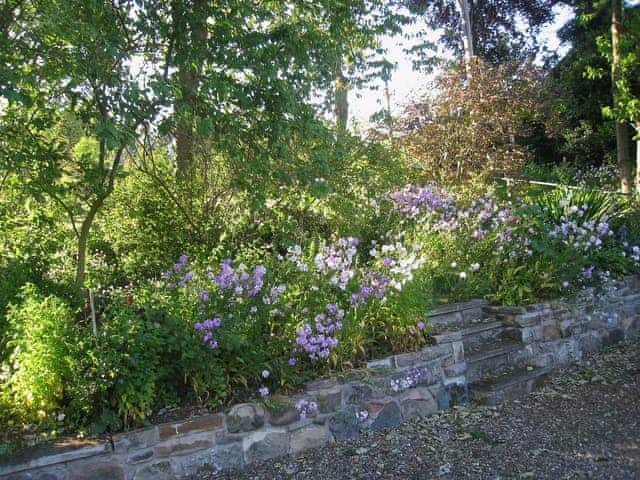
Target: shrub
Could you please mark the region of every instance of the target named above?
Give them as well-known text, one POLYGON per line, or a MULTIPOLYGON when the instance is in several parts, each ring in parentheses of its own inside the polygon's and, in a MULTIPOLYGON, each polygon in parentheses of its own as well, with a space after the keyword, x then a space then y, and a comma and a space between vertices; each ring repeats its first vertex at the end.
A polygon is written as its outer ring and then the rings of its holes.
POLYGON ((540 72, 528 64, 513 64, 491 65, 478 61, 471 66, 472 75, 467 76, 465 69, 447 73, 438 79, 435 91, 439 93, 436 99, 426 96, 410 105, 397 125, 403 135, 399 142, 408 155, 422 163, 424 176, 432 181, 458 183, 483 174, 507 174, 516 171, 530 155, 526 145, 519 144, 517 140, 528 134, 529 127, 542 112, 543 103, 540 98, 540 72))
POLYGON ((4 346, 5 352, 3 356, 7 359, 2 366, 2 401, 9 414, 21 419, 32 421, 45 418, 54 412, 61 410, 64 405, 65 387, 71 377, 71 364, 78 355, 75 339, 77 334, 71 310, 63 300, 54 296, 43 296, 33 285, 29 284, 22 288, 20 304, 12 306, 9 310, 7 340, 4 346))

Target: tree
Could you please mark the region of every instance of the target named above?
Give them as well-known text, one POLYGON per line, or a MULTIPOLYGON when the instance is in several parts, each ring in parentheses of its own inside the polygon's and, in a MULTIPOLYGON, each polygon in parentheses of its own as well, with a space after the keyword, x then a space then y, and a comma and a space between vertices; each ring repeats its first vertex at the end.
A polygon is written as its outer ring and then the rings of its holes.
POLYGON ((610 103, 611 93, 610 69, 606 58, 602 56, 597 46, 596 39, 610 30, 610 11, 606 8, 594 8, 592 0, 581 0, 573 3, 575 15, 558 31, 558 36, 562 43, 570 47, 565 55, 560 59, 553 57, 547 59, 548 74, 545 83, 545 90, 549 101, 552 105, 548 122, 550 126, 537 144, 537 158, 544 163, 566 161, 575 165, 599 165, 615 161, 615 122, 602 116, 602 105, 610 103), (588 75, 587 72, 596 70, 602 75, 588 75))
POLYGON ((384 52, 379 43, 379 39, 382 35, 400 33, 400 27, 410 21, 409 17, 401 13, 392 2, 386 2, 379 0, 359 0, 347 2, 337 2, 334 7, 327 9, 326 29, 332 33, 332 50, 335 57, 335 63, 333 89, 333 107, 337 133, 345 132, 348 122, 349 114, 348 91, 354 86, 361 87, 372 78, 379 78, 387 75, 390 64, 383 59, 384 52))
POLYGON ((3 93, 9 102, 0 119, 0 127, 13 129, 15 136, 2 143, 0 153, 4 164, 19 175, 31 190, 47 196, 64 208, 77 240, 75 283, 78 288, 82 286, 85 278, 87 243, 95 217, 110 194, 123 164, 127 146, 131 145, 139 125, 155 115, 147 93, 134 81, 129 62, 133 54, 132 19, 125 5, 114 2, 61 0, 48 1, 14 2, 15 8, 3 11, 3 42, 12 42, 14 53, 3 74, 3 93), (91 147, 73 154, 71 146, 64 148, 65 137, 57 135, 56 127, 65 112, 81 122, 91 147), (32 139, 26 145, 23 139, 32 139), (34 151, 29 147, 39 145, 34 151))
POLYGON ((528 157, 528 147, 517 142, 519 138, 526 136, 529 127, 540 113, 543 106, 541 98, 541 72, 530 65, 515 62, 494 66, 475 58, 470 64, 471 76, 462 70, 450 71, 437 80, 437 98, 426 96, 411 104, 395 127, 402 135, 398 144, 417 163, 422 164, 422 169, 431 180, 461 182, 483 174, 507 174, 515 172, 528 157))
POLYGON ((528 57, 534 57, 538 48, 538 34, 541 27, 553 19, 552 6, 565 2, 557 0, 537 0, 525 1, 517 0, 495 1, 455 0, 408 0, 407 4, 411 10, 422 15, 431 28, 444 30, 440 40, 457 55, 469 59, 475 56, 495 63, 511 60, 521 60, 528 57))
MULTIPOLYGON (((205 193, 219 166, 234 188, 258 199, 281 183, 308 182, 327 173, 331 159, 324 147, 333 137, 320 118, 312 102, 317 92, 331 89, 337 63, 352 55, 360 65, 366 47, 375 47, 374 35, 394 25, 381 14, 373 22, 367 14, 383 3, 378 1, 347 2, 328 0, 317 2, 278 0, 271 1, 149 0, 10 0, 0 7, 0 56, 4 66, 0 73, 0 89, 9 106, 0 113, 0 129, 11 130, 12 136, 0 143, 0 165, 20 176, 33 192, 55 201, 67 212, 69 225, 76 236, 76 286, 84 284, 88 239, 95 219, 124 169, 125 158, 148 149, 134 150, 134 143, 144 134, 147 138, 176 139, 172 153, 178 181, 189 185, 197 175, 205 193), (68 138, 58 126, 69 118, 82 124, 84 140, 68 138), (37 162, 25 145, 39 143, 37 162), (209 173, 200 176, 199 167, 209 173)), ((197 192, 188 189, 180 197, 180 185, 164 184, 169 198, 179 200, 189 216, 197 192)))
POLYGON ((610 78, 610 88, 609 99, 600 103, 604 117, 614 121, 615 129, 616 154, 622 192, 628 193, 632 191, 634 182, 638 191, 638 181, 637 173, 635 182, 632 175, 633 165, 631 154, 631 137, 630 124, 634 126, 637 133, 640 116, 640 50, 637 33, 640 29, 640 7, 625 7, 623 0, 601 0, 592 4, 590 9, 582 14, 582 20, 587 21, 598 15, 607 15, 610 19, 608 32, 602 33, 595 38, 595 44, 602 58, 608 62, 608 66, 594 62, 586 66, 586 73, 590 79, 603 79, 610 78))
POLYGON ((640 24, 640 15, 624 15, 625 11, 623 0, 612 0, 611 9, 611 41, 610 56, 605 41, 601 40, 611 64, 612 107, 604 110, 605 115, 612 117, 616 123, 616 143, 618 164, 620 172, 621 184, 621 192, 628 193, 634 190, 640 193, 640 135, 640 82, 638 78, 640 74, 640 40, 638 36, 640 24), (633 164, 630 154, 629 136, 629 122, 636 128, 636 154, 637 158, 635 183, 632 176, 633 164), (632 24, 636 28, 630 28, 632 24))

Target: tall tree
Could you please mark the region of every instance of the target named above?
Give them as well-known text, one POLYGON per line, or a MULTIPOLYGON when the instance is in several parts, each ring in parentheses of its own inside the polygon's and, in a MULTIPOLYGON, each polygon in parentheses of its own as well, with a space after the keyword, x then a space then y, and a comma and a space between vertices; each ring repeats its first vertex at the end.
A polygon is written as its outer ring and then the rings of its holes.
MULTIPOLYGON (((617 105, 620 101, 620 84, 623 80, 622 57, 621 47, 623 22, 622 14, 623 10, 623 0, 612 0, 611 9, 611 80, 613 105, 617 105)), ((621 192, 626 193, 630 193, 632 186, 632 163, 630 153, 629 136, 628 127, 626 119, 620 118, 615 121, 617 161, 620 174, 621 186, 621 192)))
MULTIPOLYGON (((552 6, 565 2, 558 0, 532 0, 528 1, 516 0, 486 1, 468 0, 407 0, 407 6, 413 11, 422 15, 430 27, 444 30, 440 40, 457 55, 468 59, 477 56, 487 61, 496 62, 511 60, 521 60, 535 55, 539 46, 538 35, 540 28, 553 19, 552 6)), ((430 45, 425 43, 426 51, 421 51, 422 55, 429 55, 430 45)))
POLYGON ((357 0, 346 2, 336 2, 326 10, 326 17, 322 20, 331 36, 332 50, 335 60, 333 92, 333 106, 336 128, 339 133, 344 132, 348 124, 349 112, 348 91, 354 87, 361 87, 372 78, 384 76, 389 64, 383 60, 384 54, 379 41, 382 35, 400 33, 401 26, 409 22, 409 17, 402 13, 393 2, 387 2, 380 0, 357 0))
POLYGON ((605 78, 610 74, 610 93, 609 100, 601 104, 602 112, 606 118, 614 120, 615 127, 616 154, 620 178, 620 188, 622 192, 628 193, 635 189, 638 190, 638 175, 634 181, 633 175, 633 162, 631 154, 631 126, 635 127, 636 135, 640 130, 640 44, 637 33, 640 29, 640 7, 626 6, 623 0, 601 0, 591 5, 591 11, 583 15, 584 20, 589 20, 591 16, 605 13, 609 13, 609 31, 598 36, 595 42, 600 53, 609 63, 608 69, 597 64, 587 65, 586 72, 589 77, 595 79, 605 78))

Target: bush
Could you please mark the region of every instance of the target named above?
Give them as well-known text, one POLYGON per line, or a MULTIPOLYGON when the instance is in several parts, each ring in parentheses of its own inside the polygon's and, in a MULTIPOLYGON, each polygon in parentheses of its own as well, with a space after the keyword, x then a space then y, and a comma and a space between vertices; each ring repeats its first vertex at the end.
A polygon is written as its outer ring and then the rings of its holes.
POLYGON ((27 284, 21 291, 21 303, 10 307, 7 317, 8 321, 7 339, 4 348, 1 383, 4 414, 30 421, 42 420, 64 407, 65 387, 71 379, 72 364, 78 356, 76 345, 76 330, 71 310, 63 300, 54 296, 43 296, 33 285, 27 284))

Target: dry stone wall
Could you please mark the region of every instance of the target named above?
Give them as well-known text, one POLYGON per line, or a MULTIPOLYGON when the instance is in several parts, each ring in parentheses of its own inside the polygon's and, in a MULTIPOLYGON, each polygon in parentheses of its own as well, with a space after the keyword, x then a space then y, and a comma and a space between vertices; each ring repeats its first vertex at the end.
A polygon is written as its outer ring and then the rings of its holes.
MULTIPOLYGON (((349 372, 335 379, 319 380, 306 385, 304 393, 290 397, 274 396, 268 406, 260 403, 238 404, 223 413, 211 414, 116 435, 109 441, 57 450, 46 454, 0 464, 0 478, 15 480, 140 480, 149 479, 170 480, 192 474, 202 468, 215 470, 239 467, 253 462, 299 452, 356 436, 364 431, 393 427, 409 417, 430 415, 455 403, 468 401, 474 394, 474 387, 492 376, 491 369, 512 365, 551 369, 581 361, 582 354, 637 334, 640 323, 640 281, 636 278, 629 278, 612 284, 603 295, 589 290, 571 303, 556 302, 520 307, 494 307, 481 300, 442 307, 431 312, 431 322, 440 333, 434 336, 436 344, 428 346, 417 352, 401 354, 369 362, 366 369, 349 372), (477 347, 465 335, 469 336, 468 322, 476 318, 488 320, 473 329, 475 341, 490 343, 492 339, 482 337, 499 327, 501 334, 514 342, 492 348, 490 355, 481 351, 465 356, 465 344, 470 351, 477 347), (294 405, 301 399, 317 402, 319 412, 302 417, 294 405)), ((529 392, 535 380, 532 376, 517 387, 529 392)))

